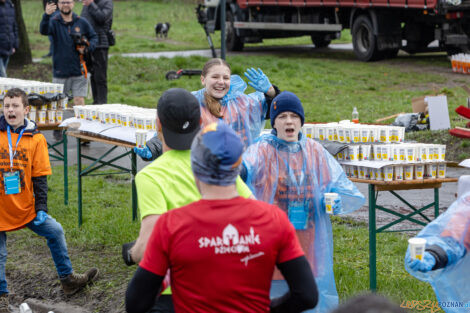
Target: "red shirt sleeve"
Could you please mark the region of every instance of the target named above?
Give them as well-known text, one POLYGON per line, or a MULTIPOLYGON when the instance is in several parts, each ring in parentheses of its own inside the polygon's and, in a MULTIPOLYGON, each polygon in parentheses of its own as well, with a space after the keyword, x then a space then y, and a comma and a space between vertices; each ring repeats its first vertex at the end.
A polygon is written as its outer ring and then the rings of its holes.
POLYGON ((165 276, 166 272, 169 267, 169 247, 170 233, 168 229, 167 221, 168 221, 167 217, 168 213, 167 213, 160 216, 155 225, 146 247, 145 253, 143 258, 139 265, 141 267, 157 275, 165 276))
POLYGON ((297 237, 294 226, 290 222, 285 212, 277 208, 280 222, 281 232, 282 235, 281 240, 282 240, 276 264, 278 264, 286 262, 304 255, 303 249, 302 248, 297 237))

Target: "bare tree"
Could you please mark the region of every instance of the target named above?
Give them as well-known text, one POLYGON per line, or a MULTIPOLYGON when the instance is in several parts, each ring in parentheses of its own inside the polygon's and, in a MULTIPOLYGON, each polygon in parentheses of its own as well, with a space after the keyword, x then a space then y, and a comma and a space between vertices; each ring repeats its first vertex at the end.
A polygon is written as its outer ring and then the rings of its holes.
POLYGON ((15 7, 15 11, 16 19, 18 25, 19 37, 19 45, 18 52, 17 50, 11 59, 11 64, 16 66, 20 66, 32 63, 32 58, 31 49, 29 44, 29 40, 24 21, 22 14, 21 4, 21 0, 12 0, 15 7))

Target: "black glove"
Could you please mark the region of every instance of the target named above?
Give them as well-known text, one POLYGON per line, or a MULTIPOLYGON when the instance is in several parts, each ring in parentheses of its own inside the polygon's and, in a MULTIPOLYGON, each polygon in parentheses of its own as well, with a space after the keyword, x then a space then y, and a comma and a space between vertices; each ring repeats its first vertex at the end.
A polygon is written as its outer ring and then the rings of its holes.
POLYGON ((127 243, 126 243, 122 245, 122 256, 125 264, 129 266, 134 265, 135 263, 132 258, 130 250, 135 245, 136 241, 131 242, 127 243))

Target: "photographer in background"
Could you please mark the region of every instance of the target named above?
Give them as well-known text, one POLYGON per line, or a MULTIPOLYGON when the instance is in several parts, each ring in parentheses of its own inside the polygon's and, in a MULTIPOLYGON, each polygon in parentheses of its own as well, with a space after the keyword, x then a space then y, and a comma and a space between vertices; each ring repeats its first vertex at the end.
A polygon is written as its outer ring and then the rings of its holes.
POLYGON ((107 104, 107 76, 108 54, 109 46, 112 45, 108 39, 110 29, 111 31, 113 16, 113 4, 112 0, 82 0, 83 6, 81 14, 81 17, 86 19, 92 26, 98 37, 98 42, 94 51, 90 52, 91 61, 89 64, 89 70, 91 74, 91 85, 93 97, 93 104, 107 104))
POLYGON ((73 96, 73 105, 84 105, 84 98, 87 94, 87 89, 86 68, 80 61, 86 53, 94 50, 98 40, 95 32, 87 20, 78 16, 73 11, 74 4, 73 0, 59 0, 57 5, 51 1, 46 5, 45 12, 40 24, 40 34, 52 36, 53 68, 53 83, 57 83, 64 84, 64 92, 73 96), (60 14, 53 14, 56 10, 58 5, 60 14))
POLYGON ((19 44, 18 33, 18 29, 16 19, 14 6, 10 0, 0 0, 0 77, 7 77, 6 71, 10 56, 14 54, 19 44))

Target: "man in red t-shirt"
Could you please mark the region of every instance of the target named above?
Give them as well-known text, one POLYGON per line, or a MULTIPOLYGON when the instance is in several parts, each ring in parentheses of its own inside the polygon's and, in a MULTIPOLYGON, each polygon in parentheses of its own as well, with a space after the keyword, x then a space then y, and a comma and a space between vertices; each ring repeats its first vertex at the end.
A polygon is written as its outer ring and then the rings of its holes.
POLYGON ((170 270, 171 282, 175 312, 299 312, 316 306, 318 293, 312 272, 298 241, 294 230, 285 213, 275 206, 259 201, 241 198, 236 191, 235 180, 239 173, 243 145, 239 137, 229 126, 221 122, 208 125, 194 139, 191 150, 191 164, 202 199, 186 206, 167 212, 160 217, 154 228, 141 263, 128 287, 126 295, 126 312, 146 312, 152 305, 160 289, 166 272, 170 270), (289 285, 291 292, 282 297, 269 301, 269 291, 275 265, 279 268, 289 285))

